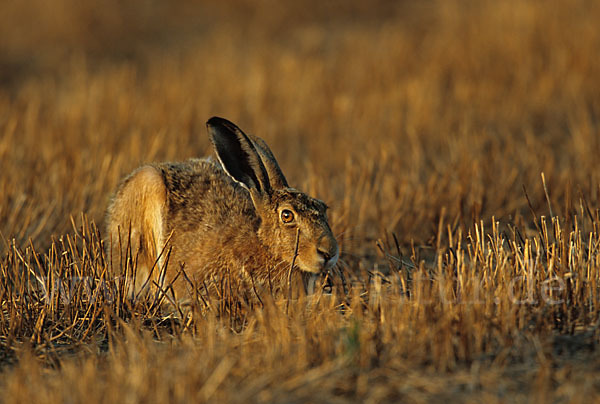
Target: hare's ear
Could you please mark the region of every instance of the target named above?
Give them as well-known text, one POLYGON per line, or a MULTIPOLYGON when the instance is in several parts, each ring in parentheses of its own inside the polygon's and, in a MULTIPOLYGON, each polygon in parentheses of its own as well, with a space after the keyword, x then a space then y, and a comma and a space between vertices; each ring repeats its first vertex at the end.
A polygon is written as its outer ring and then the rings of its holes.
POLYGON ((258 137, 250 135, 250 136, 267 171, 270 185, 274 189, 281 189, 289 187, 287 181, 281 169, 272 152, 264 140, 258 137))
POLYGON ((226 172, 235 180, 240 183, 252 192, 256 192, 260 195, 270 195, 272 190, 268 178, 267 172, 259 155, 252 141, 236 125, 225 119, 217 117, 213 117, 206 122, 209 134, 217 155, 226 172))

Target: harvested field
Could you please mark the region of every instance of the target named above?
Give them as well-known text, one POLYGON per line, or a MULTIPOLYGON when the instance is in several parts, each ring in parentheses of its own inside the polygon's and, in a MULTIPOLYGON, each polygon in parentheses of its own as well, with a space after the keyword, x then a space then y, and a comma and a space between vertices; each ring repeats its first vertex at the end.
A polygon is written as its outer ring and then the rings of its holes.
POLYGON ((143 1, 8 0, 0 3, 0 376, 0 396, 4 402, 325 402, 592 402, 600 399, 600 162, 600 3, 586 0, 427 1, 309 1, 301 3, 261 0, 155 2, 143 1), (110 198, 121 178, 145 162, 187 159, 212 153, 204 122, 216 114, 267 140, 292 185, 328 203, 329 219, 342 251, 338 267, 331 275, 331 286, 310 296, 265 295, 253 306, 191 296, 192 304, 171 312, 151 295, 133 301, 124 297, 107 274, 104 217, 110 198))

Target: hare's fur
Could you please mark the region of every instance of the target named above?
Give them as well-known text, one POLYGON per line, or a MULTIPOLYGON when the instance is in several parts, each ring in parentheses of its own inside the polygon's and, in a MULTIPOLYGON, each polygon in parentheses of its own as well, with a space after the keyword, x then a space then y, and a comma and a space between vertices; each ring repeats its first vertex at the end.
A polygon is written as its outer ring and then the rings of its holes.
MULTIPOLYGON (((261 139, 246 135, 232 123, 220 118, 212 118, 207 124, 219 161, 210 158, 189 160, 184 162, 154 164, 141 167, 128 176, 119 187, 109 207, 107 225, 110 236, 112 269, 122 277, 128 257, 136 263, 135 284, 132 291, 138 292, 148 279, 158 280, 165 273, 167 283, 183 267, 188 277, 198 283, 226 275, 246 284, 281 287, 293 261, 296 269, 310 273, 319 273, 329 269, 337 262, 338 246, 327 221, 325 204, 289 186, 269 148, 261 139), (290 211, 293 218, 289 224, 284 221, 290 211), (168 269, 164 267, 168 257, 168 269)), ((178 292, 183 292, 185 284, 182 276, 173 285, 178 292)))

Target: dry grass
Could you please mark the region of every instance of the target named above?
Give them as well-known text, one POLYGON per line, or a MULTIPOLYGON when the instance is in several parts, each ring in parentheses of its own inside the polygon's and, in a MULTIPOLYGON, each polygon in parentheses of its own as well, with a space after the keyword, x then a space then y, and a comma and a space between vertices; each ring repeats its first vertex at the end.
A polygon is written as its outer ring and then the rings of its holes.
POLYGON ((448 402, 527 402, 531 401, 588 402, 599 398, 600 171, 600 8, 597 2, 556 0, 376 2, 316 1, 296 5, 276 1, 194 2, 91 2, 27 0, 0 3, 0 350, 2 399, 7 402, 137 402, 141 401, 316 402, 448 402), (203 123, 212 115, 222 115, 268 140, 291 183, 331 204, 331 221, 343 251, 340 267, 346 275, 346 291, 336 276, 333 292, 287 302, 284 296, 263 296, 263 307, 238 307, 200 299, 173 318, 150 297, 133 302, 123 299, 106 273, 101 226, 107 202, 119 179, 143 162, 201 156, 211 152, 203 123))

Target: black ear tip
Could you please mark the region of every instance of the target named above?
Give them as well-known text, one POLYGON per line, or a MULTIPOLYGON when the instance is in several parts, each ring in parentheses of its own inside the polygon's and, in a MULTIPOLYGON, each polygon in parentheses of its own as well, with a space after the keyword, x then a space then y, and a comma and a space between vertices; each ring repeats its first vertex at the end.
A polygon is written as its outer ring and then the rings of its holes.
POLYGON ((231 122, 226 119, 220 117, 214 116, 213 115, 206 123, 207 127, 226 126, 231 127, 231 126, 235 127, 235 125, 231 122))

